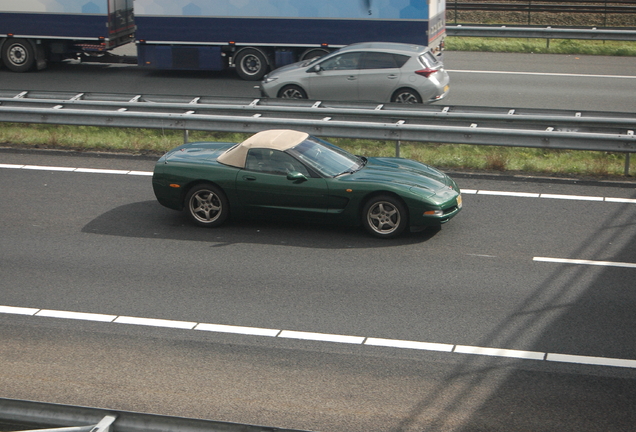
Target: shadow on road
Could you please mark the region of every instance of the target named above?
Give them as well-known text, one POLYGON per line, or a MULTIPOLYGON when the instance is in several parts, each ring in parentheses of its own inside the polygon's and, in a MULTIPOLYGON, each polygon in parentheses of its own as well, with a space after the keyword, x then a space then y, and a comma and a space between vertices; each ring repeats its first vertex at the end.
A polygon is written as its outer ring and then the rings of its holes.
POLYGON ((325 249, 367 248, 390 247, 423 243, 434 237, 441 230, 433 228, 420 232, 406 234, 396 239, 386 240, 373 238, 360 227, 343 227, 335 225, 250 220, 232 220, 218 228, 201 228, 193 225, 186 219, 186 214, 166 209, 154 201, 143 201, 120 206, 100 215, 82 228, 82 232, 126 237, 151 238, 215 243, 216 248, 234 244, 266 244, 325 249))

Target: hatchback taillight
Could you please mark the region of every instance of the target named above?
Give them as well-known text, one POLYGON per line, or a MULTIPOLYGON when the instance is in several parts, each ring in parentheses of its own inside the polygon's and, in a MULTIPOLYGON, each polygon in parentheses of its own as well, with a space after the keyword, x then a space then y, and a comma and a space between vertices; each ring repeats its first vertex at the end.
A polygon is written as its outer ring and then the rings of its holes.
POLYGON ((423 69, 415 71, 416 74, 429 78, 431 74, 438 72, 438 69, 426 68, 424 69, 423 69))

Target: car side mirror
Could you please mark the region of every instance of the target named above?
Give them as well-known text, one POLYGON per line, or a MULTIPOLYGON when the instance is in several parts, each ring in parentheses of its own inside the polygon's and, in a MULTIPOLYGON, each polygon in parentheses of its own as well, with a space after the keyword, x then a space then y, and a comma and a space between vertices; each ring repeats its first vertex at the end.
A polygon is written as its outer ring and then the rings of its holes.
POLYGON ((299 172, 295 171, 288 173, 286 178, 291 181, 298 182, 306 181, 307 177, 303 174, 299 172))
POLYGON ((308 73, 318 73, 322 71, 323 70, 321 66, 318 64, 312 67, 307 70, 308 73))

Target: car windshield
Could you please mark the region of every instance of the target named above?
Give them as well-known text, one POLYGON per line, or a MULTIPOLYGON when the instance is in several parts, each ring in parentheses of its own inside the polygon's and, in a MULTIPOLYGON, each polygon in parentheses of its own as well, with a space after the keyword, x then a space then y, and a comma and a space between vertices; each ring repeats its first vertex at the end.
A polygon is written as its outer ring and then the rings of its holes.
POLYGON ((334 177, 340 175, 357 171, 363 167, 365 163, 364 159, 353 155, 327 142, 310 135, 305 141, 286 151, 322 175, 328 177, 334 177))

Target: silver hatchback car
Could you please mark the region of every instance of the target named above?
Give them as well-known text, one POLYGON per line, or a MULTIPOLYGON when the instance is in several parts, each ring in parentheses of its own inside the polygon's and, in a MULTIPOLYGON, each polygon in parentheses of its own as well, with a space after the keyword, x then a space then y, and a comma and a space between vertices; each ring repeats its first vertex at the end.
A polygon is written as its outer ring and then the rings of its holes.
POLYGON ((335 100, 410 103, 430 103, 443 99, 449 92, 449 77, 442 64, 427 47, 414 45, 395 43, 371 42, 349 45, 325 56, 284 66, 271 72, 263 78, 260 88, 262 96, 269 97, 322 100, 335 100))

